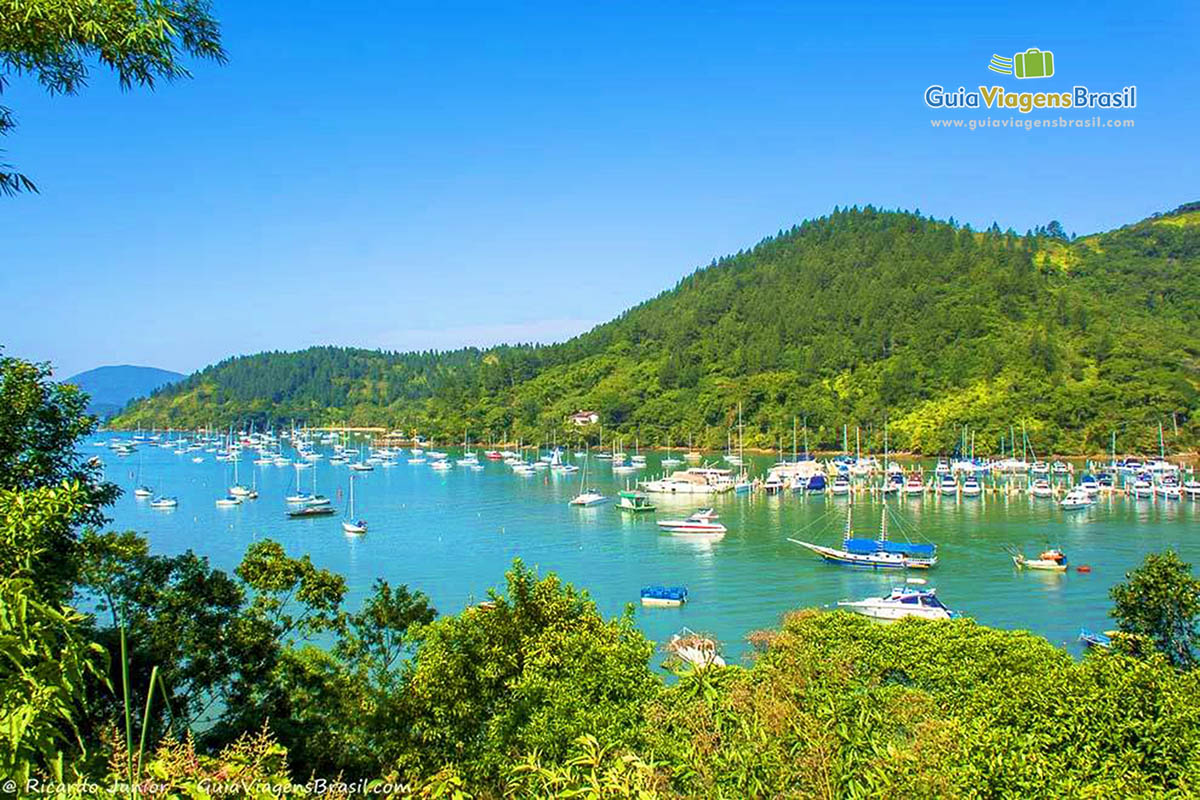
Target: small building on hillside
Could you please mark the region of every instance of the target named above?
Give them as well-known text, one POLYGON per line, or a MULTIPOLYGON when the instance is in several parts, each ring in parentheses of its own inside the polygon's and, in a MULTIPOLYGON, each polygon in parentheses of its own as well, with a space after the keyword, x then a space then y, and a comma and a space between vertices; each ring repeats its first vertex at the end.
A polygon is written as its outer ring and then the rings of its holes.
POLYGON ((580 410, 569 417, 570 421, 577 426, 584 426, 598 423, 600 418, 598 412, 587 410, 580 410))

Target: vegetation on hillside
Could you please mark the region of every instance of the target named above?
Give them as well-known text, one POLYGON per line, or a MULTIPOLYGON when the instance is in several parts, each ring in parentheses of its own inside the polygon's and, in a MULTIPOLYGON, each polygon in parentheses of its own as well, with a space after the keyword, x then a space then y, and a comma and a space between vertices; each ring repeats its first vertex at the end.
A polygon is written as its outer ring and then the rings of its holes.
POLYGON ((460 614, 438 617, 422 593, 381 583, 357 612, 344 608, 345 581, 266 539, 253 543, 232 575, 194 554, 156 556, 136 533, 96 533, 113 492, 74 448, 93 426, 75 389, 51 383, 48 369, 6 358, 0 362, 0 397, 25 399, 0 418, 0 724, 0 777, 17 781, 0 790, 33 795, 49 782, 86 782, 95 797, 348 797, 368 784, 392 796, 436 798, 1057 797, 1194 796, 1200 789, 1200 672, 1195 668, 1200 582, 1173 553, 1152 556, 1113 591, 1119 650, 1075 659, 1031 633, 991 630, 967 620, 879 625, 846 613, 796 612, 778 630, 756 633, 753 664, 684 672, 668 684, 652 668, 653 649, 628 616, 605 620, 587 594, 515 562, 502 592, 460 614))
POLYGON ((861 427, 877 450, 887 421, 893 449, 945 453, 957 443, 964 425, 974 432, 978 449, 993 453, 1023 426, 1038 452, 1105 452, 1115 431, 1120 451, 1157 450, 1160 421, 1173 448, 1193 448, 1200 433, 1194 418, 1200 395, 1200 230, 1187 207, 1109 233, 1068 241, 1057 224, 1022 236, 994 227, 985 233, 907 213, 850 208, 793 228, 690 275, 667 292, 564 344, 402 354, 328 347, 234 358, 208 368, 126 410, 113 424, 185 427, 249 423, 385 426, 456 441, 468 430, 476 441, 504 436, 534 441, 577 434, 565 421, 577 409, 599 410, 605 430, 650 444, 723 444, 743 405, 747 446, 773 448, 799 418, 806 423, 812 447, 840 447, 844 427, 861 427))

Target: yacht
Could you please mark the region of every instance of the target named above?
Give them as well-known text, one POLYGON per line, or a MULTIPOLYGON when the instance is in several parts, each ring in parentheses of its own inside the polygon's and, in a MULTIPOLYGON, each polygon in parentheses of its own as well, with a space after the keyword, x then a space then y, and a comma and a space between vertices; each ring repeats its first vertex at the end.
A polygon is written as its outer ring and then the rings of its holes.
POLYGON ((892 621, 910 617, 931 620, 945 620, 953 618, 956 614, 948 609, 937 597, 934 589, 923 590, 904 587, 893 588, 890 595, 856 601, 838 601, 837 606, 877 620, 892 621))
POLYGON ((665 477, 655 480, 642 481, 641 486, 642 490, 648 493, 675 494, 692 494, 703 495, 723 493, 733 489, 734 481, 730 470, 704 467, 693 467, 683 470, 678 470, 665 477))
POLYGON ((1076 487, 1069 491, 1059 504, 1064 510, 1075 510, 1085 508, 1093 504, 1094 498, 1081 488, 1076 487))
POLYGON ((1052 498, 1054 495, 1054 490, 1048 480, 1044 479, 1037 479, 1031 484, 1030 491, 1031 495, 1038 498, 1052 498))

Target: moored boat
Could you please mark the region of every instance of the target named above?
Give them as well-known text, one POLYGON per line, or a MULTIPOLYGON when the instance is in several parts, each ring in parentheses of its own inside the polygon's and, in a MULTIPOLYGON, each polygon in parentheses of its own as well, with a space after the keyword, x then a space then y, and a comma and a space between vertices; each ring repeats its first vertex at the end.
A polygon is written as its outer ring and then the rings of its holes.
POLYGON ((852 530, 852 516, 849 509, 841 548, 830 547, 788 538, 791 542, 803 546, 831 563, 876 569, 929 569, 937 565, 936 545, 929 543, 892 542, 888 540, 887 521, 889 510, 885 507, 883 512, 879 539, 854 538, 852 530))
POLYGON ((622 510, 634 512, 652 512, 657 508, 648 495, 643 492, 634 490, 624 490, 619 492, 618 497, 618 507, 622 510))
POLYGON ((1041 552, 1037 558, 1027 558, 1020 552, 1012 552, 1012 558, 1015 566, 1028 569, 1064 572, 1068 569, 1068 561, 1066 556, 1060 549, 1052 548, 1041 552))
POLYGON ((687 601, 688 591, 685 586, 674 586, 652 585, 641 589, 640 596, 641 604, 647 606, 681 606, 687 601))
POLYGON ((727 531, 726 527, 712 518, 699 513, 683 519, 661 520, 657 522, 659 527, 672 533, 702 536, 723 536, 727 531))

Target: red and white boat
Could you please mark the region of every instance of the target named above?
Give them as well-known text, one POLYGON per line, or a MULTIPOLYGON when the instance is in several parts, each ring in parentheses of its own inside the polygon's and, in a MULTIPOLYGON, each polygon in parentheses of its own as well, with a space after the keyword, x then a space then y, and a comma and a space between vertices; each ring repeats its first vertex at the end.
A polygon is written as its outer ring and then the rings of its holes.
POLYGON ((682 534, 714 536, 723 536, 727 530, 723 524, 715 521, 717 515, 710 509, 705 509, 684 519, 662 520, 657 522, 659 527, 669 532, 682 534))

